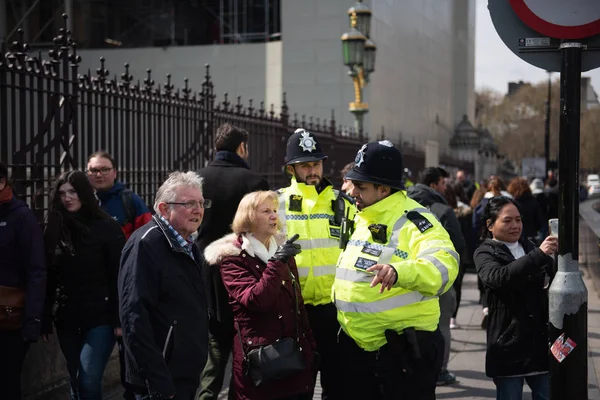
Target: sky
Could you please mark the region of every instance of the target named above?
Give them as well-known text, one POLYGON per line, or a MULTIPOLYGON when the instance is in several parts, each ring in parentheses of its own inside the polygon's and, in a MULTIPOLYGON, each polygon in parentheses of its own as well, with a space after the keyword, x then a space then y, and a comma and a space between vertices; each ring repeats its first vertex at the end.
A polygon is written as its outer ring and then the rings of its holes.
MULTIPOLYGON (((487 9, 488 0, 476 0, 476 35, 475 76, 475 85, 477 90, 484 88, 490 88, 502 93, 506 93, 509 81, 523 81, 534 83, 547 80, 547 72, 531 65, 521 59, 509 50, 496 32, 487 9)), ((591 83, 597 93, 600 93, 600 69, 595 69, 582 74, 591 77, 591 83)), ((559 73, 553 73, 553 79, 558 79, 559 73)))

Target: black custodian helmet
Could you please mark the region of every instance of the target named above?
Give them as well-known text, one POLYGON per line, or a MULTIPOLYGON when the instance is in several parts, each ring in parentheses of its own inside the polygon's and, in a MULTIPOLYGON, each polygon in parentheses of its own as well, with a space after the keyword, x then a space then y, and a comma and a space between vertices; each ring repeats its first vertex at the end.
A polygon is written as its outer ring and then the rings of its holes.
POLYGON ((345 175, 344 179, 366 182, 388 186, 395 189, 404 190, 403 177, 403 165, 402 156, 399 150, 388 140, 374 142, 370 142, 362 146, 358 152, 355 159, 355 166, 345 175))
POLYGON ((320 145, 314 137, 309 132, 302 128, 298 128, 288 139, 286 153, 286 165, 289 165, 304 162, 313 162, 327 159, 327 156, 324 154, 320 145))

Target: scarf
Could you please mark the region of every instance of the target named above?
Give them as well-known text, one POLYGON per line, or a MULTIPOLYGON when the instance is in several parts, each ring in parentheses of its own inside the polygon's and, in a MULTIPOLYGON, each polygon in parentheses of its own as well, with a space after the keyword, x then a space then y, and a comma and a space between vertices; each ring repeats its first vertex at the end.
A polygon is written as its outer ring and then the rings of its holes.
POLYGON ((0 204, 10 202, 13 198, 13 191, 11 187, 7 185, 6 185, 4 189, 0 192, 0 204))
POLYGON ((242 248, 244 250, 252 257, 258 258, 266 264, 267 264, 269 259, 273 256, 277 249, 277 244, 275 238, 271 237, 269 240, 269 245, 268 250, 263 243, 258 240, 250 233, 246 233, 242 235, 243 239, 242 248))

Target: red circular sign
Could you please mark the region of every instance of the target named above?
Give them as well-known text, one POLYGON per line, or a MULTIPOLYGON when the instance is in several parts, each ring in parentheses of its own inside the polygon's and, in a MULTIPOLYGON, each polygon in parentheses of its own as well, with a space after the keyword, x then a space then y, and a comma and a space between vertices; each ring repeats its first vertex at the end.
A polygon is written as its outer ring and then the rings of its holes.
POLYGON ((510 4, 517 15, 524 23, 532 29, 546 36, 561 39, 580 39, 593 36, 600 34, 600 3, 596 0, 591 0, 574 2, 561 0, 509 0, 510 4))

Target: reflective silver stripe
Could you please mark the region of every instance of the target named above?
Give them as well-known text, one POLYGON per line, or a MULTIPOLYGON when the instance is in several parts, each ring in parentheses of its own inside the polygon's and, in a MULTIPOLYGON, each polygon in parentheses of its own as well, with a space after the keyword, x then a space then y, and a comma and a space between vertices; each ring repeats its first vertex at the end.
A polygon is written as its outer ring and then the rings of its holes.
POLYGON ((286 203, 285 192, 284 192, 280 194, 279 195, 279 203, 278 214, 279 220, 281 224, 281 230, 285 235, 286 233, 286 203))
POLYGON ((335 298, 335 304, 338 310, 344 312, 371 313, 378 313, 387 311, 428 300, 434 299, 437 297, 426 297, 416 291, 405 293, 406 294, 399 295, 386 299, 374 302, 364 303, 348 302, 335 298))
POLYGON ((375 275, 360 271, 343 268, 338 268, 336 272, 336 280, 342 280, 352 282, 361 282, 370 283, 373 279, 375 275))
POLYGON ((298 240, 294 243, 300 244, 303 250, 306 249, 332 248, 338 248, 339 244, 339 240, 330 238, 323 239, 318 239, 298 240))
POLYGON ((441 275, 442 283, 440 288, 437 293, 438 296, 442 294, 449 280, 448 272, 448 268, 439 260, 435 257, 431 255, 427 255, 419 258, 425 259, 430 262, 437 268, 441 275))
POLYGON ((383 250, 378 260, 378 264, 389 264, 399 243, 399 237, 401 229, 407 221, 407 217, 404 215, 395 222, 395 223, 392 229, 392 234, 388 243, 383 250))
POLYGON ((298 273, 299 277, 308 277, 310 270, 312 269, 314 278, 315 277, 331 275, 336 275, 336 265, 323 265, 325 266, 305 267, 298 267, 298 273))
MULTIPOLYGON (((406 214, 405 214, 397 220, 394 225, 392 229, 392 234, 388 243, 383 250, 378 260, 378 264, 390 264, 392 257, 397 249, 399 242, 399 237, 401 229, 408 220, 406 214)), ((424 208, 416 208, 409 211, 413 211, 428 214, 432 214, 428 209, 424 208)))
POLYGON ((458 253, 453 249, 448 248, 444 247, 436 247, 438 248, 434 248, 428 249, 422 252, 417 255, 417 258, 423 257, 427 255, 431 255, 434 254, 440 250, 445 251, 451 255, 458 262, 456 263, 460 263, 460 257, 458 253))

